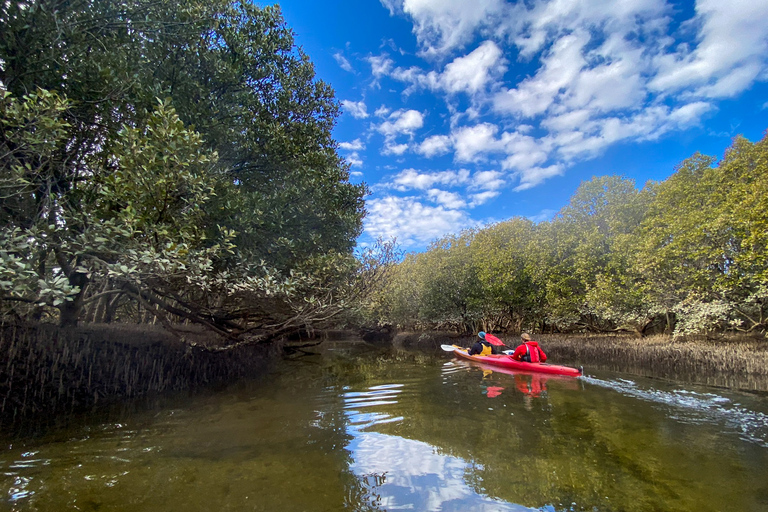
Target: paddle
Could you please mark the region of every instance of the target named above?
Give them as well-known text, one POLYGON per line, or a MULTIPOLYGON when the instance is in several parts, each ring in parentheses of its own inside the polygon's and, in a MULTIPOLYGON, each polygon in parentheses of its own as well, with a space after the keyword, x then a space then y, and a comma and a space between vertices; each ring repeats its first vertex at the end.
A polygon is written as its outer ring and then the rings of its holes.
POLYGON ((501 346, 505 346, 504 342, 498 338, 491 334, 487 333, 485 333, 484 339, 493 345, 501 346))
MULTIPOLYGON (((462 349, 463 351, 463 348, 455 345, 451 345, 441 344, 441 349, 447 352, 452 352, 456 349, 462 349)), ((515 351, 511 350, 506 350, 502 352, 507 355, 510 355, 515 351)))
POLYGON ((485 340, 494 345, 501 346, 508 348, 508 350, 501 351, 505 354, 510 355, 515 352, 513 349, 509 349, 502 340, 489 333, 485 333, 485 340))

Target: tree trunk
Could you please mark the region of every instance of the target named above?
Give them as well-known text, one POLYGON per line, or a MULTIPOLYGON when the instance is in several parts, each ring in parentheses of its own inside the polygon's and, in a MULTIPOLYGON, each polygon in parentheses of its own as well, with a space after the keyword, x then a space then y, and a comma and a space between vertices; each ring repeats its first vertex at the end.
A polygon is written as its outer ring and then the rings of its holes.
POLYGON ((60 327, 76 327, 82 311, 85 294, 85 290, 88 284, 88 276, 83 273, 76 272, 69 277, 70 285, 79 287, 79 291, 71 301, 66 301, 59 306, 60 318, 60 327))

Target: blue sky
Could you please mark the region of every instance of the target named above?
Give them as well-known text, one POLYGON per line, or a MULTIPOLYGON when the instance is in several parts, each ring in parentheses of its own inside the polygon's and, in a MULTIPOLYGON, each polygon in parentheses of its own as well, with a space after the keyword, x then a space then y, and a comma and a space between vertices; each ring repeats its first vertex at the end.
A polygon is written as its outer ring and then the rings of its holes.
POLYGON ((672 174, 676 165, 697 151, 720 157, 737 134, 754 141, 763 137, 768 123, 768 0, 704 0, 693 2, 667 2, 663 0, 529 0, 513 2, 502 0, 291 0, 280 4, 286 21, 296 34, 296 40, 315 64, 318 77, 333 85, 343 110, 334 132, 342 154, 351 165, 353 182, 365 181, 371 189, 361 246, 378 238, 396 238, 403 251, 419 251, 440 236, 518 216, 547 221, 567 203, 580 183, 595 176, 618 175, 633 179, 640 188, 648 180, 662 180, 672 174))

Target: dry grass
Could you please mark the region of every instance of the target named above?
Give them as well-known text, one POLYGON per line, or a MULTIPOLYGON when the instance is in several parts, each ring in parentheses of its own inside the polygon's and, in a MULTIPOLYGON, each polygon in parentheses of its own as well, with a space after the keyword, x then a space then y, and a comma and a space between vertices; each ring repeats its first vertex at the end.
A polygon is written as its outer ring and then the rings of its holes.
POLYGON ((682 373, 713 373, 768 376, 768 342, 748 339, 715 341, 699 340, 676 341, 666 336, 656 336, 644 338, 595 336, 587 337, 543 335, 539 337, 549 353, 583 362, 592 361, 642 367, 667 373, 671 371, 682 373))

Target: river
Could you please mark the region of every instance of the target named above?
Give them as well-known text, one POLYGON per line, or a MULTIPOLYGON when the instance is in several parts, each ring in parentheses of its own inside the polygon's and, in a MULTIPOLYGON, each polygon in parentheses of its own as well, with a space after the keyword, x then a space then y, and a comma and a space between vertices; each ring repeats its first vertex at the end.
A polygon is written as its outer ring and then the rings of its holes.
POLYGON ((1 440, 2 494, 0 510, 47 511, 69 510, 88 511, 444 511, 760 511, 768 510, 768 395, 589 369, 578 379, 497 371, 454 359, 452 354, 398 351, 348 343, 326 343, 317 353, 283 362, 264 378, 202 393, 167 396, 139 405, 103 410, 36 433, 1 440))

